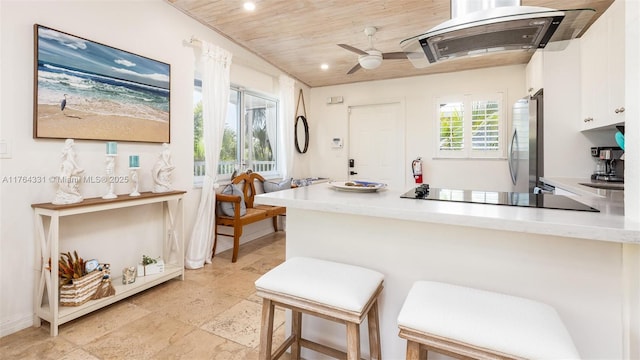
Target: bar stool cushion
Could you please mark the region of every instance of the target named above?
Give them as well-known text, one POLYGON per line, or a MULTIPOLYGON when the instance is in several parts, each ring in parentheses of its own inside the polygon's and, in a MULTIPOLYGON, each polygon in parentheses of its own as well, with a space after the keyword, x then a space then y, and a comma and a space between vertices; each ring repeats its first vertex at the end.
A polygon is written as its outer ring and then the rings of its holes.
POLYGON ((532 359, 578 359, 579 355, 569 334, 554 308, 548 305, 523 298, 455 285, 429 281, 419 281, 414 284, 407 297, 398 317, 398 326, 481 347, 496 350, 504 353, 532 359))
POLYGON ((367 303, 383 281, 384 275, 373 270, 351 265, 311 258, 301 257, 294 257, 287 260, 262 276, 255 283, 256 288, 297 297, 344 310, 356 312, 362 312, 367 303))

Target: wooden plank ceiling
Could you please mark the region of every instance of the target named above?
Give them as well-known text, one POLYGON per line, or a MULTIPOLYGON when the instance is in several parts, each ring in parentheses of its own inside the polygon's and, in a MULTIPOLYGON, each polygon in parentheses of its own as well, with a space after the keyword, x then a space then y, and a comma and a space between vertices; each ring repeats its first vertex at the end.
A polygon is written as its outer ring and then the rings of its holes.
MULTIPOLYGON (((500 54, 446 62, 418 70, 407 60, 384 60, 381 66, 372 70, 361 69, 350 75, 346 74, 357 62, 358 55, 336 45, 347 44, 363 50, 368 48, 368 39, 364 33, 364 27, 371 26, 378 28, 374 38, 374 47, 383 52, 394 52, 401 51, 399 44, 404 39, 423 33, 450 18, 450 0, 253 0, 257 8, 251 12, 243 9, 243 0, 166 0, 179 10, 254 53, 308 86, 313 87, 414 76, 512 64, 520 64, 529 62, 531 54, 525 52, 513 55, 500 54), (319 69, 322 62, 330 65, 328 70, 319 69)), ((614 0, 522 0, 522 5, 555 8, 593 8, 597 10, 592 23, 614 0)))

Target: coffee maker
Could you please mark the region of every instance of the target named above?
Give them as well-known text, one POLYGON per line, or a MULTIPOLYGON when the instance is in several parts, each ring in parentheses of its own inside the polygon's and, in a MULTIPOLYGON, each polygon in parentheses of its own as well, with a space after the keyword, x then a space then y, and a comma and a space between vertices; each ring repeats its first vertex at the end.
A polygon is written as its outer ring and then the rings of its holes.
POLYGON ((596 164, 594 173, 591 175, 591 179, 594 180, 610 182, 624 182, 624 162, 619 159, 624 153, 622 149, 618 147, 591 147, 591 153, 592 157, 596 158, 596 164))

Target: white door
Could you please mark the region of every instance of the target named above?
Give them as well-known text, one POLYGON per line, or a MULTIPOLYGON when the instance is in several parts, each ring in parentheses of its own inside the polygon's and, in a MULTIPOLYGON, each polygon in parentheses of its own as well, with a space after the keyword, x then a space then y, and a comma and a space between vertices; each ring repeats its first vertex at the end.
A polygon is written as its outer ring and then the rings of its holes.
POLYGON ((405 174, 404 137, 404 122, 402 102, 390 102, 392 103, 362 105, 349 107, 349 139, 348 143, 349 155, 349 162, 353 161, 353 166, 348 163, 348 178, 354 180, 358 179, 384 182, 391 188, 404 189, 405 174))

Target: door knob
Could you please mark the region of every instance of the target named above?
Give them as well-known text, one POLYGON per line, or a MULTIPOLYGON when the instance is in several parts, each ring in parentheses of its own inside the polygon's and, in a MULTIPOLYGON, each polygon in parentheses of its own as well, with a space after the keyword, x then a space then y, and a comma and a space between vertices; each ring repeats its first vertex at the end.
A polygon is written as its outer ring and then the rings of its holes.
POLYGON ((350 175, 357 175, 358 173, 354 171, 350 171, 350 175))
POLYGON ((616 114, 621 113, 625 111, 625 108, 624 107, 620 107, 620 108, 615 109, 615 112, 616 114))

